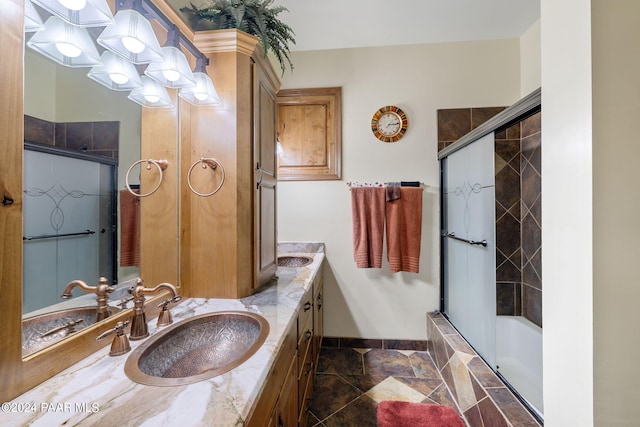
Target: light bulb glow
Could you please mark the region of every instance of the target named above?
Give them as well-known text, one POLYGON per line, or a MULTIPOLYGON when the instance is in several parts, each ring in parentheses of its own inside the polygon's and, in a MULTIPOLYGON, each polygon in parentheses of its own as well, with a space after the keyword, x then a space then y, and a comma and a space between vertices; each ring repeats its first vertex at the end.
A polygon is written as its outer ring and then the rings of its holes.
POLYGON ((122 43, 127 50, 133 53, 137 54, 142 53, 145 49, 145 44, 135 37, 126 36, 121 38, 122 43))
POLYGON ((153 94, 145 94, 144 97, 147 102, 152 103, 156 103, 160 100, 160 96, 153 94))
POLYGON ((85 0, 58 0, 59 3, 67 9, 76 11, 84 9, 86 5, 87 1, 85 0))
POLYGON ((206 100, 208 97, 209 96, 208 93, 204 92, 194 92, 194 97, 199 100, 202 101, 206 100))
POLYGON ((122 85, 126 84, 129 80, 129 78, 126 74, 122 73, 114 72, 108 74, 110 79, 116 84, 122 85))
POLYGON ((174 82, 180 79, 180 75, 179 71, 175 70, 163 70, 162 73, 165 78, 170 82, 174 82))
POLYGON ((56 42, 55 45, 57 50, 63 55, 70 58, 75 58, 81 55, 82 51, 79 47, 71 43, 65 42, 56 42))

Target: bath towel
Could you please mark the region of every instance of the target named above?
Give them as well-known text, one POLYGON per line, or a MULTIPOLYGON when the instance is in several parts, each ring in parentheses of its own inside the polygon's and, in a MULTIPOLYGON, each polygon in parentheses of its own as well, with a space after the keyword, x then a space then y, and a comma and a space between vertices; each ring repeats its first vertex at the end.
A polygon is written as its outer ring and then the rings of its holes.
POLYGON ((384 227, 385 213, 385 189, 382 187, 352 187, 351 191, 354 258, 357 268, 381 268, 382 262, 384 227))
POLYGON ((404 271, 418 273, 421 241, 422 207, 422 197, 423 189, 414 187, 400 187, 401 198, 387 203, 386 210, 387 259, 392 272, 404 271))
POLYGON ((139 198, 135 196, 125 189, 120 191, 120 240, 121 244, 120 253, 120 266, 139 266, 140 262, 140 203, 139 198))
POLYGON ((445 405, 396 401, 381 401, 377 407, 377 419, 378 427, 465 427, 465 423, 455 409, 445 405))

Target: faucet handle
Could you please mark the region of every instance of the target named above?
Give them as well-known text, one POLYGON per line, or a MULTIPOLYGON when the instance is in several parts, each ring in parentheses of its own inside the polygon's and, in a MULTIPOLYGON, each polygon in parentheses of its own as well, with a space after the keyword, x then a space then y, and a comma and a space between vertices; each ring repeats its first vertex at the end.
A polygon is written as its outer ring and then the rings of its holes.
POLYGON ((110 335, 115 332, 115 336, 112 342, 109 354, 111 356, 117 356, 122 355, 126 353, 131 349, 129 341, 124 331, 125 328, 129 323, 128 319, 127 321, 118 321, 115 327, 104 332, 97 337, 96 336, 96 340, 100 340, 110 335))
POLYGON ((128 297, 126 297, 121 299, 116 305, 118 306, 123 310, 127 308, 126 306, 128 302, 132 301, 135 298, 132 296, 128 297))
POLYGON ((163 308, 159 315, 157 322, 157 326, 166 326, 173 323, 172 315, 168 308, 168 304, 172 302, 177 302, 182 298, 179 294, 171 298, 164 300, 157 306, 163 308))

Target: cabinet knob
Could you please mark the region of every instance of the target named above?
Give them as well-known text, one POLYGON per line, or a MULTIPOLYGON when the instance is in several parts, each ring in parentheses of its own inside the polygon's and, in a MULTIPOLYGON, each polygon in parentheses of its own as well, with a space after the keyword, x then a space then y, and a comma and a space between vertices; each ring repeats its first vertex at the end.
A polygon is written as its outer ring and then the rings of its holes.
POLYGON ((310 308, 311 310, 312 304, 312 303, 308 301, 304 304, 304 310, 305 312, 309 310, 310 308))

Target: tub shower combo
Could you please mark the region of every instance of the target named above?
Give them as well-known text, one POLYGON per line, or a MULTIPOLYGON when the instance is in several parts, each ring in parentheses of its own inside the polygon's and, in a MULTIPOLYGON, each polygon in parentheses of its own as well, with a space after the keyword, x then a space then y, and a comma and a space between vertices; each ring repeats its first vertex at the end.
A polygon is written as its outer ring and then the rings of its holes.
POLYGON ((541 244, 540 195, 540 92, 537 91, 492 118, 452 144, 441 150, 439 154, 441 169, 441 210, 442 292, 441 311, 473 348, 540 421, 543 417, 542 380, 541 244))

